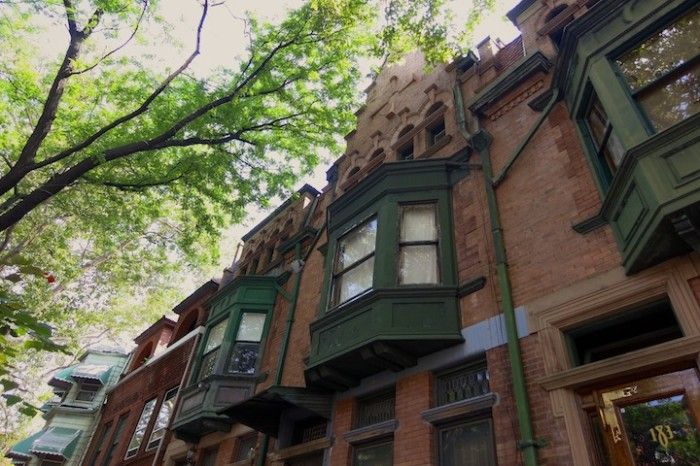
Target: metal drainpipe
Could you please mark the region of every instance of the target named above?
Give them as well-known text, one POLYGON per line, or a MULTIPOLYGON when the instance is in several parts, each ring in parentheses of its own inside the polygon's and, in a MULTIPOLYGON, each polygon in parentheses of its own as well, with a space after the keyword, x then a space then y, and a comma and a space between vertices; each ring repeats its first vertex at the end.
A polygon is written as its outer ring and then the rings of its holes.
MULTIPOLYGON (((481 161, 496 259, 498 282, 502 299, 501 306, 505 322, 507 338, 507 346, 511 367, 515 400, 521 439, 518 446, 521 450, 525 466, 538 466, 537 449, 539 445, 534 436, 517 330, 517 326, 512 298, 512 292, 508 272, 507 257, 503 239, 503 231, 500 221, 500 215, 496 195, 489 150, 491 136, 479 127, 473 135, 467 131, 461 90, 458 83, 453 90, 458 125, 461 133, 472 147, 479 152, 481 161)), ((555 90, 543 114, 516 149, 503 171, 499 175, 498 181, 502 180, 509 168, 522 151, 553 106, 559 93, 555 90)))

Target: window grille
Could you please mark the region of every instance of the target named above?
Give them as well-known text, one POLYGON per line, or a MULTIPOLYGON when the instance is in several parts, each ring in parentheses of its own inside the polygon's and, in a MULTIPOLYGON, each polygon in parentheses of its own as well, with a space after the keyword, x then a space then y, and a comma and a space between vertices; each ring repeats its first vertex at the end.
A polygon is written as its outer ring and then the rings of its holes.
POLYGON ((359 401, 357 415, 356 428, 359 428, 391 420, 395 418, 395 396, 393 391, 373 396, 359 401))
POLYGON ((323 438, 326 436, 327 426, 327 422, 323 420, 313 424, 309 425, 302 429, 301 438, 301 443, 304 443, 323 438))
POLYGON ((239 438, 235 456, 234 461, 240 461, 252 458, 254 454, 257 441, 257 437, 256 433, 251 435, 247 435, 239 438))
POLYGON ((487 369, 484 365, 476 366, 472 366, 449 372, 438 377, 437 384, 437 404, 439 406, 484 395, 490 393, 489 381, 487 369))

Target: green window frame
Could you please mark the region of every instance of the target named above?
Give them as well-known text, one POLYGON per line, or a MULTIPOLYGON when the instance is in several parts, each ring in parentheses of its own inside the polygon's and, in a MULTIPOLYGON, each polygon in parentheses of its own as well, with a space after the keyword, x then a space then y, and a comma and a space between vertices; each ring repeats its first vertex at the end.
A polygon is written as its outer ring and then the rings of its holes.
POLYGON ((339 238, 333 265, 332 290, 332 305, 339 305, 354 299, 373 289, 374 276, 375 256, 379 226, 377 216, 373 215, 368 219, 363 221, 358 225, 351 228, 339 238))
POLYGON ((267 313, 253 310, 242 310, 239 321, 237 326, 230 357, 228 359, 226 371, 230 374, 244 374, 251 375, 256 373, 259 364, 261 343, 264 335, 267 321, 267 313))
POLYGON ((397 279, 399 285, 436 285, 441 283, 440 270, 440 250, 439 246, 440 232, 440 225, 435 202, 422 203, 399 204, 399 219, 397 279))
POLYGON ((697 32, 700 27, 700 7, 695 7, 648 35, 644 39, 615 58, 614 63, 617 72, 627 87, 631 96, 646 119, 651 132, 662 131, 700 111, 700 36, 697 32))
POLYGON ((197 382, 215 373, 217 362, 228 324, 228 319, 224 318, 209 327, 207 333, 203 347, 202 355, 199 360, 199 365, 197 382))

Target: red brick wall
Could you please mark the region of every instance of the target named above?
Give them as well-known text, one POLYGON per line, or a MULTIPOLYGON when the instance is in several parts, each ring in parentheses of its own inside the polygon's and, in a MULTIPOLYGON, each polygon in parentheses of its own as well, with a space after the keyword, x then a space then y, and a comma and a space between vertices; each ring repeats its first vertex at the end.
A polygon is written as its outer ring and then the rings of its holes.
MULTIPOLYGON (((103 408, 102 416, 97 430, 98 435, 102 430, 105 424, 111 422, 113 432, 119 417, 124 413, 129 412, 129 419, 121 437, 120 443, 113 455, 112 465, 120 464, 137 466, 151 464, 155 450, 144 453, 147 442, 164 394, 168 390, 179 385, 190 355, 194 339, 192 339, 163 356, 159 360, 141 368, 127 379, 119 383, 108 395, 107 403, 103 408), (157 397, 158 401, 144 440, 137 456, 128 460, 123 459, 144 405, 147 401, 157 397)), ((100 435, 93 439, 88 451, 93 452, 100 435)), ((90 453, 86 457, 86 464, 91 457, 90 453)), ((111 443, 111 433, 107 441, 111 443)), ((102 457, 106 448, 102 448, 102 457)), ((98 464, 104 461, 100 457, 98 464)))
POLYGON ((399 427, 394 436, 394 458, 393 465, 398 466, 428 465, 433 464, 434 453, 434 427, 421 418, 421 413, 431 407, 432 391, 432 375, 428 372, 423 372, 399 380, 396 385, 396 418, 399 423, 399 427))

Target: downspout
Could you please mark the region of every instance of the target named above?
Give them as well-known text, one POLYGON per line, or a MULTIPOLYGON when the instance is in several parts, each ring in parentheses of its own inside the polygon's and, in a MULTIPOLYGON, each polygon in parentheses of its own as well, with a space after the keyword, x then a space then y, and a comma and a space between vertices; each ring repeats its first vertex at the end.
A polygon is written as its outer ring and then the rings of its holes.
POLYGON ((517 330, 517 326, 508 271, 507 258, 495 188, 506 175, 508 171, 541 124, 558 98, 558 89, 554 91, 550 100, 542 114, 512 155, 505 167, 494 181, 489 149, 492 137, 478 126, 478 119, 474 119, 478 129, 472 134, 467 130, 465 113, 461 91, 457 83, 453 90, 459 130, 468 143, 479 153, 481 161, 495 253, 499 289, 502 299, 501 306, 506 328, 507 346, 511 368, 515 401, 521 438, 518 444, 525 466, 538 466, 537 449, 540 445, 534 438, 532 423, 517 330))
POLYGON ((200 330, 195 336, 192 348, 190 352, 184 372, 179 385, 176 397, 164 435, 160 442, 153 461, 152 466, 160 464, 162 448, 165 443, 165 435, 171 435, 171 425, 177 411, 177 408, 181 398, 181 394, 188 376, 191 366, 202 332, 200 330))
MULTIPOLYGON (((295 317, 303 267, 303 262, 301 258, 301 240, 295 244, 295 261, 298 265, 298 269, 295 273, 295 280, 291 295, 289 299, 288 315, 286 323, 284 336, 282 340, 274 381, 272 386, 277 386, 281 385, 285 359, 288 349, 291 332, 295 317)), ((266 459, 269 446, 269 434, 264 434, 256 464, 258 466, 264 466, 266 459)), ((305 219, 303 227, 308 226, 310 219, 318 204, 318 198, 316 198, 305 219)), ((312 244, 309 254, 318 238, 322 229, 319 229, 319 233, 317 233, 312 244)))

